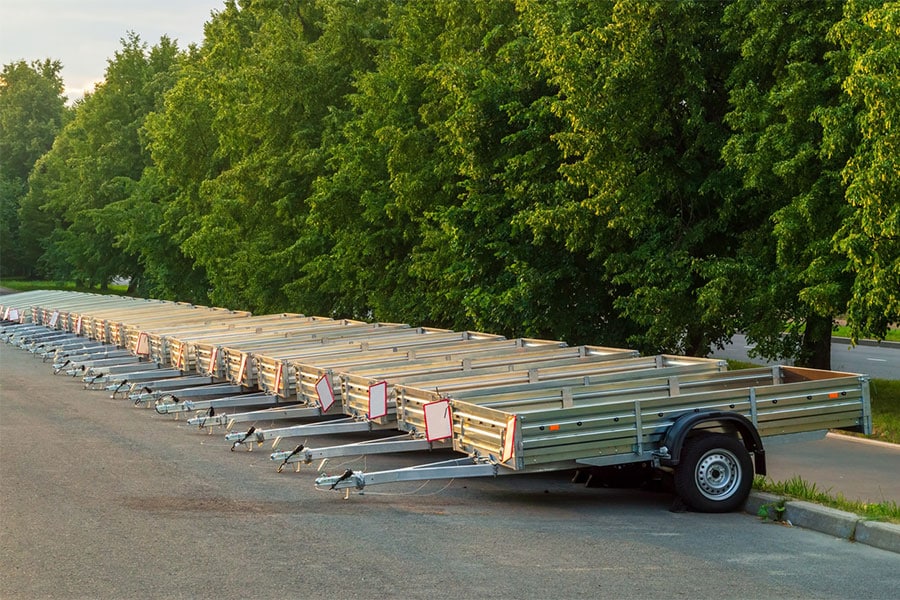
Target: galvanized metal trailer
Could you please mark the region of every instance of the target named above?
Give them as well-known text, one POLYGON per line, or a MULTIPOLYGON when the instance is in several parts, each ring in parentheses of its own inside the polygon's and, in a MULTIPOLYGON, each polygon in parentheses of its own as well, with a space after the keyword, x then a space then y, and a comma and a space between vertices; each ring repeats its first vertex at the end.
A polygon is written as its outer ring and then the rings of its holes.
MULTIPOLYGON (((293 381, 298 373, 302 383, 301 388, 283 386, 279 391, 281 395, 294 394, 301 408, 276 408, 239 413, 198 416, 188 422, 201 427, 230 426, 239 422, 268 421, 303 418, 325 414, 334 402, 341 401, 344 415, 359 416, 368 414, 368 387, 364 388, 365 400, 356 414, 348 407, 343 378, 350 373, 370 377, 379 376, 394 381, 401 377, 426 376, 447 376, 451 373, 468 374, 479 372, 486 373, 557 364, 573 360, 609 360, 638 357, 637 351, 593 346, 568 347, 550 344, 523 352, 521 346, 514 344, 486 354, 482 351, 470 353, 459 352, 430 359, 414 352, 403 359, 382 364, 372 364, 371 359, 358 364, 343 363, 339 372, 333 368, 293 363, 286 367, 294 372, 293 381), (318 407, 318 412, 309 410, 310 407, 318 407)), ((484 335, 468 332, 455 332, 464 339, 484 335)), ((447 344, 445 340, 433 335, 427 340, 447 344)), ((262 381, 270 381, 271 377, 263 376, 262 381)), ((448 350, 445 344, 442 351, 448 350)))
POLYGON ((53 328, 109 343, 117 343, 121 340, 111 340, 109 328, 111 322, 151 320, 195 319, 210 320, 214 317, 222 319, 246 317, 249 313, 204 307, 199 307, 187 304, 118 297, 102 297, 102 299, 90 298, 74 299, 68 302, 62 300, 52 304, 44 304, 35 308, 41 323, 53 328))
POLYGON ((298 314, 285 313, 273 315, 253 315, 241 313, 235 313, 220 319, 216 316, 200 322, 194 319, 174 318, 170 316, 155 318, 132 319, 124 322, 114 321, 108 323, 111 341, 122 347, 127 348, 136 355, 151 357, 150 346, 150 338, 154 336, 156 340, 169 338, 177 339, 181 336, 204 334, 212 335, 270 329, 310 321, 314 318, 298 314), (138 352, 138 346, 147 351, 138 352))
POLYGON ((227 347, 250 351, 270 347, 279 343, 296 344, 298 340, 311 339, 330 339, 339 337, 338 335, 330 336, 326 334, 324 338, 317 330, 309 328, 312 325, 334 323, 334 319, 323 317, 305 317, 310 324, 299 328, 287 328, 283 330, 257 332, 249 333, 244 338, 228 340, 226 344, 220 340, 202 339, 191 341, 188 351, 192 353, 196 371, 200 374, 205 374, 219 378, 227 378, 227 373, 223 361, 223 350, 227 347))
MULTIPOLYGON (((416 336, 386 337, 368 340, 358 348, 361 354, 348 354, 344 356, 334 356, 330 364, 336 361, 345 366, 356 364, 357 360, 365 364, 377 362, 375 352, 392 353, 391 360, 414 360, 418 357, 425 358, 439 354, 444 354, 460 349, 476 351, 484 351, 492 344, 505 348, 518 345, 502 336, 473 331, 451 332, 438 331, 416 336)), ((307 369, 316 370, 315 360, 307 355, 285 356, 272 353, 260 353, 256 358, 258 365, 260 387, 284 397, 296 397, 301 403, 312 404, 318 399, 317 376, 310 381, 307 369)), ((333 387, 334 393, 339 393, 339 388, 333 387)), ((321 368, 332 369, 323 363, 321 368)))
MULTIPOLYGON (((523 338, 508 340, 470 340, 385 355, 362 355, 296 358, 291 361, 297 383, 297 392, 302 404, 309 406, 308 417, 326 415, 340 393, 340 383, 329 379, 327 371, 340 372, 354 367, 367 365, 377 369, 386 369, 398 364, 427 359, 449 361, 459 360, 466 361, 481 359, 485 365, 516 362, 515 355, 524 357, 536 352, 566 347, 564 342, 523 338)), ((393 422, 388 416, 390 409, 386 391, 379 387, 373 391, 378 397, 378 402, 372 401, 373 395, 369 393, 370 405, 377 404, 384 407, 383 413, 370 410, 362 419, 352 414, 345 419, 319 424, 305 424, 272 429, 256 429, 243 433, 228 433, 225 440, 233 442, 232 450, 238 445, 253 442, 260 444, 269 439, 274 439, 276 445, 281 438, 290 437, 360 432, 392 428, 393 422)))
POLYGON ((448 439, 431 435, 416 410, 401 410, 393 390, 414 385, 415 389, 437 391, 448 395, 475 396, 479 394, 498 394, 509 390, 532 389, 569 384, 595 385, 606 382, 657 380, 678 377, 689 378, 727 370, 727 363, 718 360, 661 355, 653 357, 613 358, 627 352, 593 347, 581 347, 583 354, 575 358, 522 365, 511 362, 501 369, 489 367, 454 373, 440 372, 441 364, 423 365, 420 371, 392 375, 371 369, 369 373, 341 373, 344 390, 344 411, 358 421, 367 420, 372 413, 372 391, 382 387, 381 393, 394 400, 379 420, 405 433, 390 439, 321 448, 307 448, 299 446, 290 451, 271 453, 271 460, 280 461, 279 472, 285 465, 335 457, 364 454, 403 452, 434 449, 435 445, 447 445, 448 439))
MULTIPOLYGON (((302 358, 324 364, 335 362, 359 360, 369 362, 384 360, 402 360, 419 348, 432 348, 443 342, 464 340, 470 342, 482 337, 494 339, 501 337, 467 332, 460 333, 396 325, 384 326, 376 328, 348 327, 321 333, 318 339, 294 340, 284 349, 294 358, 302 358)), ((302 401, 292 391, 292 384, 284 379, 285 368, 277 371, 269 384, 255 376, 252 380, 263 393, 235 398, 217 398, 209 401, 187 405, 175 402, 157 403, 156 409, 160 414, 177 413, 189 410, 207 410, 206 417, 213 417, 216 410, 241 406, 269 406, 281 404, 295 404, 302 401)), ((222 349, 224 363, 229 366, 231 380, 249 388, 247 372, 255 366, 257 373, 261 356, 256 352, 272 353, 271 346, 258 349, 243 345, 238 348, 226 347, 222 349)), ((317 408, 307 406, 302 410, 296 408, 290 412, 294 417, 322 416, 317 408)))
MULTIPOLYGON (((396 346, 401 339, 412 338, 422 339, 424 335, 432 335, 432 331, 425 329, 413 329, 404 324, 382 323, 369 323, 345 320, 328 322, 322 321, 312 324, 297 335, 286 341, 281 338, 263 344, 267 352, 273 346, 290 350, 291 355, 339 355, 343 353, 356 354, 376 344, 396 346)), ((272 394, 245 394, 232 398, 224 396, 193 403, 181 403, 182 396, 174 392, 157 402, 155 406, 158 413, 163 414, 221 407, 260 405, 269 405, 280 402, 279 396, 272 394)), ((242 391, 257 390, 255 362, 253 352, 244 345, 240 345, 241 350, 228 346, 221 348, 223 375, 242 391)), ((152 397, 152 392, 145 395, 148 399, 152 397)))
MULTIPOLYGON (((210 393, 203 389, 172 391, 172 386, 166 383, 141 386, 141 390, 136 394, 129 395, 136 405, 155 400, 155 408, 159 414, 183 412, 207 407, 202 402, 215 400, 223 405, 239 406, 241 402, 255 403, 265 398, 257 394, 247 394, 257 390, 254 365, 251 354, 246 353, 241 361, 229 360, 228 352, 223 352, 223 373, 225 377, 213 377, 209 375, 199 375, 215 381, 216 387, 212 387, 210 393), (203 400, 198 400, 196 405, 182 402, 186 397, 206 396, 203 400), (230 399, 229 395, 240 395, 230 399)), ((349 338, 375 335, 406 328, 407 326, 366 323, 358 321, 335 321, 329 320, 310 323, 306 329, 307 337, 290 341, 290 346, 294 348, 306 348, 315 353, 329 352, 327 342, 332 341, 341 347, 341 342, 351 343, 349 338)))
POLYGON ((203 372, 198 365, 196 348, 199 344, 222 346, 229 346, 233 344, 250 343, 254 340, 272 343, 282 342, 290 344, 305 339, 319 339, 323 333, 344 327, 334 320, 318 317, 307 317, 299 315, 291 317, 281 317, 277 320, 269 320, 260 324, 244 321, 227 327, 207 328, 151 336, 151 348, 155 345, 155 338, 163 339, 168 347, 169 359, 172 365, 185 371, 203 372))
MULTIPOLYGON (((163 330, 149 330, 128 326, 128 337, 135 351, 139 351, 151 358, 168 361, 183 379, 190 377, 192 381, 201 381, 191 373, 207 377, 218 384, 226 381, 224 370, 208 367, 215 361, 215 352, 211 352, 205 364, 196 349, 201 346, 217 348, 220 343, 247 339, 262 340, 277 340, 311 338, 318 338, 318 331, 334 327, 334 319, 322 317, 311 317, 283 312, 282 314, 257 316, 223 324, 214 323, 215 327, 199 328, 193 325, 163 330)), ((159 390, 150 390, 151 384, 143 383, 147 378, 140 375, 127 378, 139 384, 128 389, 129 396, 133 395, 137 386, 141 392, 134 398, 137 404, 161 397, 159 390)), ((120 385, 113 384, 106 387, 116 393, 121 389, 120 385)), ((186 406, 177 401, 179 397, 170 392, 177 406, 186 406)), ((242 392, 241 397, 251 398, 248 394, 242 392)), ((232 387, 215 390, 241 389, 232 387)), ((196 396, 199 391, 189 394, 196 396)))
POLYGON ((116 296, 109 296, 89 293, 39 290, 28 292, 22 292, 4 296, 0 305, 0 315, 4 315, 7 319, 15 312, 13 320, 18 320, 22 323, 31 323, 35 325, 45 325, 70 331, 67 317, 68 311, 74 308, 86 306, 98 307, 105 306, 116 306, 123 307, 137 305, 164 305, 165 301, 116 296), (49 309, 41 307, 57 307, 49 309))
POLYGON ((377 484, 428 479, 499 475, 503 474, 633 464, 643 464, 672 474, 676 492, 689 507, 706 512, 731 511, 742 505, 751 487, 754 472, 765 474, 764 444, 819 436, 833 428, 872 433, 868 378, 863 375, 781 366, 771 368, 719 373, 688 382, 660 382, 648 387, 637 381, 611 390, 608 385, 576 385, 505 392, 464 398, 397 385, 399 411, 421 410, 423 424, 431 437, 447 437, 465 457, 445 462, 371 473, 346 471, 338 476, 319 476, 317 487, 348 491, 377 484))
MULTIPOLYGON (((315 349, 320 353, 345 354, 355 356, 368 351, 389 349, 394 352, 472 338, 475 334, 468 332, 454 332, 442 329, 399 327, 395 329, 377 329, 365 332, 364 337, 357 333, 333 333, 318 337, 320 344, 309 344, 306 348, 315 349)), ((190 410, 207 411, 204 415, 196 417, 189 422, 202 426, 216 419, 221 420, 225 415, 215 415, 216 411, 223 408, 246 407, 278 407, 277 417, 293 418, 309 416, 309 409, 288 409, 279 405, 299 403, 300 399, 292 392, 287 391, 292 388, 291 382, 283 380, 284 367, 273 380, 257 377, 257 386, 263 393, 237 398, 220 398, 188 405, 157 405, 157 411, 161 413, 184 412, 190 410)), ((316 342, 302 337, 288 340, 278 339, 254 339, 226 346, 220 346, 204 342, 195 345, 198 372, 223 372, 221 357, 234 356, 233 362, 238 362, 238 356, 247 355, 256 364, 256 354, 289 348, 293 351, 301 351, 303 342, 316 342)))
MULTIPOLYGON (((408 329, 410 325, 387 323, 368 323, 360 321, 344 320, 337 322, 331 327, 322 331, 319 336, 324 339, 318 344, 319 352, 311 352, 317 346, 299 343, 279 346, 280 350, 271 352, 272 357, 282 357, 303 356, 311 354, 326 354, 341 351, 335 349, 347 343, 348 351, 366 346, 361 340, 373 337, 395 333, 401 329, 408 329), (331 347, 329 340, 336 342, 335 347, 331 347)), ((258 387, 258 375, 261 357, 270 355, 268 350, 248 351, 225 347, 223 351, 223 364, 228 380, 250 388, 258 387)))

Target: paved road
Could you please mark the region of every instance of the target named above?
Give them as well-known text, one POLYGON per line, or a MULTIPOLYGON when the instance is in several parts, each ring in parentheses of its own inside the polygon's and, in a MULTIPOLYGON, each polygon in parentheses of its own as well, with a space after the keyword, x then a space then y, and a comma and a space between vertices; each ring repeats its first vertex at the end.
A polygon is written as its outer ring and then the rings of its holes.
POLYGON ((777 481, 785 481, 797 476, 810 483, 814 483, 817 489, 835 496, 839 494, 850 500, 869 502, 900 501, 900 445, 874 442, 833 433, 818 441, 767 446, 768 476, 777 481))
MULTIPOLYGON (((797 528, 763 523, 747 514, 706 515, 670 512, 670 496, 636 490, 589 489, 568 483, 568 474, 480 479, 392 487, 342 501, 337 494, 314 491, 311 473, 276 474, 265 452, 229 452, 221 436, 206 436, 178 422, 83 389, 74 380, 50 376, 49 367, 25 353, 0 343, 0 575, 0 598, 280 598, 310 596, 318 598, 639 598, 676 596, 694 598, 894 598, 900 586, 900 555, 797 528)), ((371 469, 438 458, 421 454, 404 457, 375 457, 350 463, 371 469)))
MULTIPOLYGON (((893 344, 889 346, 877 346, 862 344, 852 347, 848 343, 840 342, 832 342, 832 370, 867 374, 874 378, 895 379, 900 379, 900 347, 893 344)), ((732 342, 723 349, 713 349, 711 356, 715 357, 754 362, 760 364, 777 364, 758 358, 749 358, 748 351, 754 346, 748 343, 745 335, 736 335, 732 338, 732 342)))

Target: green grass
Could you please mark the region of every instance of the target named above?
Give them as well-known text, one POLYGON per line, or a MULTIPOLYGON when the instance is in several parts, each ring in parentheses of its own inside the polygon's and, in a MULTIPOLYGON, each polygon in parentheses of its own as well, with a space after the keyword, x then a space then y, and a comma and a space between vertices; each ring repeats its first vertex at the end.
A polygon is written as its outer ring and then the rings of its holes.
POLYGON ((870 384, 872 409, 873 417, 873 433, 871 438, 893 443, 900 444, 900 380, 871 379, 870 384))
POLYGON ((111 285, 106 289, 102 289, 98 286, 91 288, 80 286, 76 286, 74 282, 33 281, 13 279, 1 279, 0 286, 21 292, 39 290, 60 290, 86 292, 102 294, 108 294, 123 295, 127 290, 127 286, 123 285, 111 285))
POLYGON ((810 483, 797 476, 782 482, 776 482, 764 476, 756 475, 753 486, 757 490, 795 499, 803 500, 853 513, 869 520, 896 523, 900 523, 900 505, 894 501, 886 500, 882 502, 870 503, 848 500, 841 494, 834 496, 830 494, 830 490, 820 490, 815 483, 810 483))
MULTIPOLYGON (((851 338, 851 331, 849 326, 837 326, 833 331, 832 335, 835 337, 851 338)), ((900 329, 896 328, 892 328, 887 331, 885 338, 886 341, 900 342, 900 329)))

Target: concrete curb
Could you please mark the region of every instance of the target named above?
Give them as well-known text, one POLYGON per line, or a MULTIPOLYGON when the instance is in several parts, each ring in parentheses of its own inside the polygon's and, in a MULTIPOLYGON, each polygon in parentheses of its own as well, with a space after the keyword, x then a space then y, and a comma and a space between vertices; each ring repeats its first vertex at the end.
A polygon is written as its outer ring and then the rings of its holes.
MULTIPOLYGON (((866 520, 855 514, 799 500, 790 500, 778 495, 762 492, 751 492, 744 509, 747 513, 758 515, 760 508, 767 506, 784 506, 784 511, 779 518, 792 525, 821 532, 826 534, 900 554, 900 525, 866 520)), ((779 516, 773 512, 770 517, 774 519, 779 516)))

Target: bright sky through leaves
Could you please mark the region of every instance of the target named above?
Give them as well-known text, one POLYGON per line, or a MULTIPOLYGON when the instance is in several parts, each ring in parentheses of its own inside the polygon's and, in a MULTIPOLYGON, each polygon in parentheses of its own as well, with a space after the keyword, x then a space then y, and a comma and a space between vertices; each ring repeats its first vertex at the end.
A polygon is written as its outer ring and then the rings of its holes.
POLYGON ((108 61, 121 46, 120 41, 128 31, 133 31, 152 47, 163 34, 175 39, 181 48, 203 41, 203 25, 213 10, 219 10, 225 3, 221 0, 0 0, 0 65, 23 59, 27 62, 48 58, 62 62, 66 93, 71 103, 103 78, 108 61))

